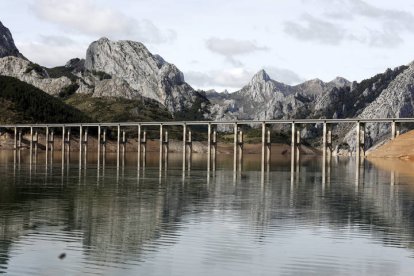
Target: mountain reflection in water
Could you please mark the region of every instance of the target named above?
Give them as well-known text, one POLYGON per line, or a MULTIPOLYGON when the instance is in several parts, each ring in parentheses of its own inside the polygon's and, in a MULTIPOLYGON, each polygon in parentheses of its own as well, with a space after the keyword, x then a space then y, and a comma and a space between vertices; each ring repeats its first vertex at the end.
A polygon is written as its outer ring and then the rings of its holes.
POLYGON ((156 154, 148 156, 145 168, 137 169, 136 154, 127 154, 120 168, 116 168, 116 156, 107 155, 107 161, 98 163, 93 154, 89 155, 86 161, 79 162, 76 153, 62 164, 58 152, 46 163, 44 153, 31 158, 25 151, 17 155, 3 151, 0 155, 0 272, 21 275, 33 274, 42 275, 96 273, 114 275, 271 275, 279 274, 296 275, 308 274, 323 275, 409 275, 414 269, 413 249, 414 227, 414 193, 411 175, 402 173, 385 170, 368 161, 358 164, 352 159, 333 159, 327 163, 322 162, 321 157, 302 158, 301 163, 292 170, 290 157, 274 158, 270 166, 261 172, 260 156, 245 155, 241 171, 233 172, 232 156, 218 156, 217 170, 207 173, 205 156, 194 154, 190 170, 181 170, 181 155, 170 155, 167 168, 160 170, 156 154), (62 253, 66 253, 66 258, 58 259, 62 253))

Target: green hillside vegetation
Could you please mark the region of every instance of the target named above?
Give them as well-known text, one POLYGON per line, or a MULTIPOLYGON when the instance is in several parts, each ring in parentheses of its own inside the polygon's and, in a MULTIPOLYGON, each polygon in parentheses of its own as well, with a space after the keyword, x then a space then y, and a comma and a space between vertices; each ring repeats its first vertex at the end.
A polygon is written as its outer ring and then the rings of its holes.
POLYGON ((136 100, 130 100, 121 98, 109 97, 96 98, 88 95, 75 94, 64 100, 66 104, 70 105, 89 115, 94 122, 127 122, 150 121, 171 121, 173 118, 166 108, 152 100, 148 100, 142 101, 138 99, 136 100))
POLYGON ((0 76, 0 101, 1 105, 0 112, 0 123, 42 123, 46 122, 51 123, 64 123, 87 122, 91 122, 90 118, 77 109, 66 104, 57 98, 54 97, 31 85, 14 78, 5 76, 0 76))

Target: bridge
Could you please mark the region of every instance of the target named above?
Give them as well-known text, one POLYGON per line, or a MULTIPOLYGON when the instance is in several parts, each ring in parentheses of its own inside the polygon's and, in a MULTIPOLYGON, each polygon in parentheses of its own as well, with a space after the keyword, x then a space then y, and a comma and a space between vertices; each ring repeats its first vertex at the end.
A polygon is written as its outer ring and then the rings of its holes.
POLYGON ((365 124, 370 123, 385 123, 391 125, 390 134, 392 140, 400 134, 400 124, 405 123, 414 123, 414 118, 381 118, 377 119, 348 118, 344 119, 301 119, 279 120, 267 120, 207 121, 181 121, 147 122, 101 123, 51 124, 24 124, 0 125, 0 129, 7 130, 14 132, 14 150, 20 150, 22 143, 22 130, 30 131, 30 151, 38 142, 38 129, 45 129, 46 152, 53 150, 55 129, 61 129, 62 137, 62 162, 66 151, 70 151, 71 129, 79 129, 79 153, 81 158, 83 151, 88 151, 88 130, 94 127, 97 131, 97 145, 98 160, 100 160, 101 152, 105 153, 107 138, 107 128, 117 128, 117 164, 119 164, 121 145, 125 143, 125 128, 137 127, 137 137, 138 165, 145 160, 147 136, 145 126, 159 127, 159 145, 160 169, 164 155, 168 153, 168 132, 164 127, 171 126, 182 127, 183 133, 182 145, 183 159, 183 170, 185 170, 187 152, 192 153, 192 139, 191 126, 207 126, 207 167, 209 171, 212 163, 215 159, 217 148, 217 126, 224 125, 233 127, 234 139, 234 167, 237 168, 237 160, 241 158, 243 151, 243 133, 239 126, 245 125, 261 127, 261 151, 262 165, 270 162, 271 151, 270 126, 280 124, 291 125, 291 147, 292 163, 299 158, 300 132, 298 125, 309 124, 323 124, 322 147, 324 159, 332 154, 332 124, 355 124, 356 132, 356 155, 358 159, 365 154, 365 124))

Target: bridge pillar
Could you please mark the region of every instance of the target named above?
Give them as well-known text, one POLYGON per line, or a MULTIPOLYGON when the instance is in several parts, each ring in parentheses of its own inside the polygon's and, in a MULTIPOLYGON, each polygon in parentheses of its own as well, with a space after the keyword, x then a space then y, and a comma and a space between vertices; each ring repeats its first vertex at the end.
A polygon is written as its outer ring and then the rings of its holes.
POLYGON ((301 132, 299 128, 300 127, 297 127, 296 132, 296 146, 295 144, 296 152, 296 162, 299 163, 300 159, 300 153, 301 137, 301 132))
POLYGON ((187 126, 184 122, 183 127, 183 137, 182 154, 182 167, 183 171, 185 170, 186 166, 186 156, 187 140, 187 136, 186 138, 187 132, 187 126))
POLYGON ((399 123, 394 120, 393 120, 391 124, 391 138, 392 140, 399 136, 400 134, 400 123, 399 123))
POLYGON ((117 129, 117 167, 119 167, 120 163, 120 150, 121 134, 121 129, 120 124, 118 124, 117 129))
POLYGON ((161 171, 162 167, 163 153, 163 124, 160 124, 159 142, 160 146, 159 151, 159 168, 161 171))
POLYGON ((33 136, 33 127, 30 127, 30 154, 32 154, 34 137, 33 136))
POLYGON ((190 128, 188 131, 188 139, 187 143, 188 149, 188 153, 187 168, 190 172, 191 168, 192 158, 192 132, 190 128))
POLYGON ((53 153, 54 149, 54 129, 52 129, 50 135, 50 143, 49 141, 50 145, 50 149, 53 153))
POLYGON ((237 123, 234 123, 233 127, 234 135, 233 152, 234 157, 233 162, 233 168, 235 172, 237 169, 237 153, 238 133, 238 128, 237 123))
POLYGON ((216 164, 217 148, 217 127, 216 125, 213 129, 212 142, 212 160, 213 170, 214 172, 216 168, 216 164))
POLYGON ((212 145, 211 140, 211 135, 212 128, 211 123, 208 123, 207 143, 207 171, 210 171, 211 163, 211 149, 212 145))
POLYGON ((141 158, 141 126, 139 123, 137 131, 137 138, 138 136, 137 141, 137 165, 138 169, 140 168, 141 158))
POLYGON ((67 144, 67 149, 69 155, 70 149, 71 133, 71 128, 68 128, 67 135, 67 142, 66 140, 67 144))
POLYGON ((50 127, 46 126, 45 142, 46 151, 49 151, 49 143, 50 141, 49 128, 50 127))
POLYGON ((17 127, 14 127, 14 148, 16 151, 17 147, 17 140, 18 134, 17 127))
POLYGON ((262 170, 263 172, 264 168, 266 157, 265 158, 266 152, 266 126, 265 122, 262 122, 262 149, 261 162, 262 170))
POLYGON ((61 146, 62 160, 62 164, 63 166, 65 151, 65 131, 66 131, 65 129, 65 125, 63 125, 62 127, 62 131, 61 146))
POLYGON ((271 134, 270 127, 268 127, 267 130, 267 136, 266 149, 267 147, 266 151, 267 155, 266 159, 267 165, 269 165, 271 160, 271 134))
POLYGON ((360 121, 357 122, 356 139, 356 154, 357 158, 361 158, 360 157, 365 155, 365 123, 361 123, 360 121))
POLYGON ((98 125, 98 129, 97 144, 97 154, 98 164, 98 168, 99 170, 101 151, 101 125, 98 125))
POLYGON ((242 130, 240 129, 239 128, 238 135, 238 158, 239 168, 240 172, 242 170, 243 152, 244 135, 242 130))

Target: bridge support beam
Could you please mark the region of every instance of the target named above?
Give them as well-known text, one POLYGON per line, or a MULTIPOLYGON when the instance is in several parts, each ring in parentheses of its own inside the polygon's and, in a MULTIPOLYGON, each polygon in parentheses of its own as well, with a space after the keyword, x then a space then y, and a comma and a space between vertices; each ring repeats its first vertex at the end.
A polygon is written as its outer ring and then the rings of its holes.
POLYGON ((208 124, 207 139, 207 171, 210 171, 211 163, 211 149, 212 145, 211 141, 212 131, 212 127, 211 123, 208 124))
POLYGON ((187 132, 187 126, 184 122, 183 127, 183 137, 182 154, 182 167, 183 171, 185 171, 186 165, 186 158, 187 140, 187 136, 186 138, 187 132))
POLYGON ((365 123, 361 123, 359 120, 356 125, 356 157, 359 158, 365 155, 365 123))

